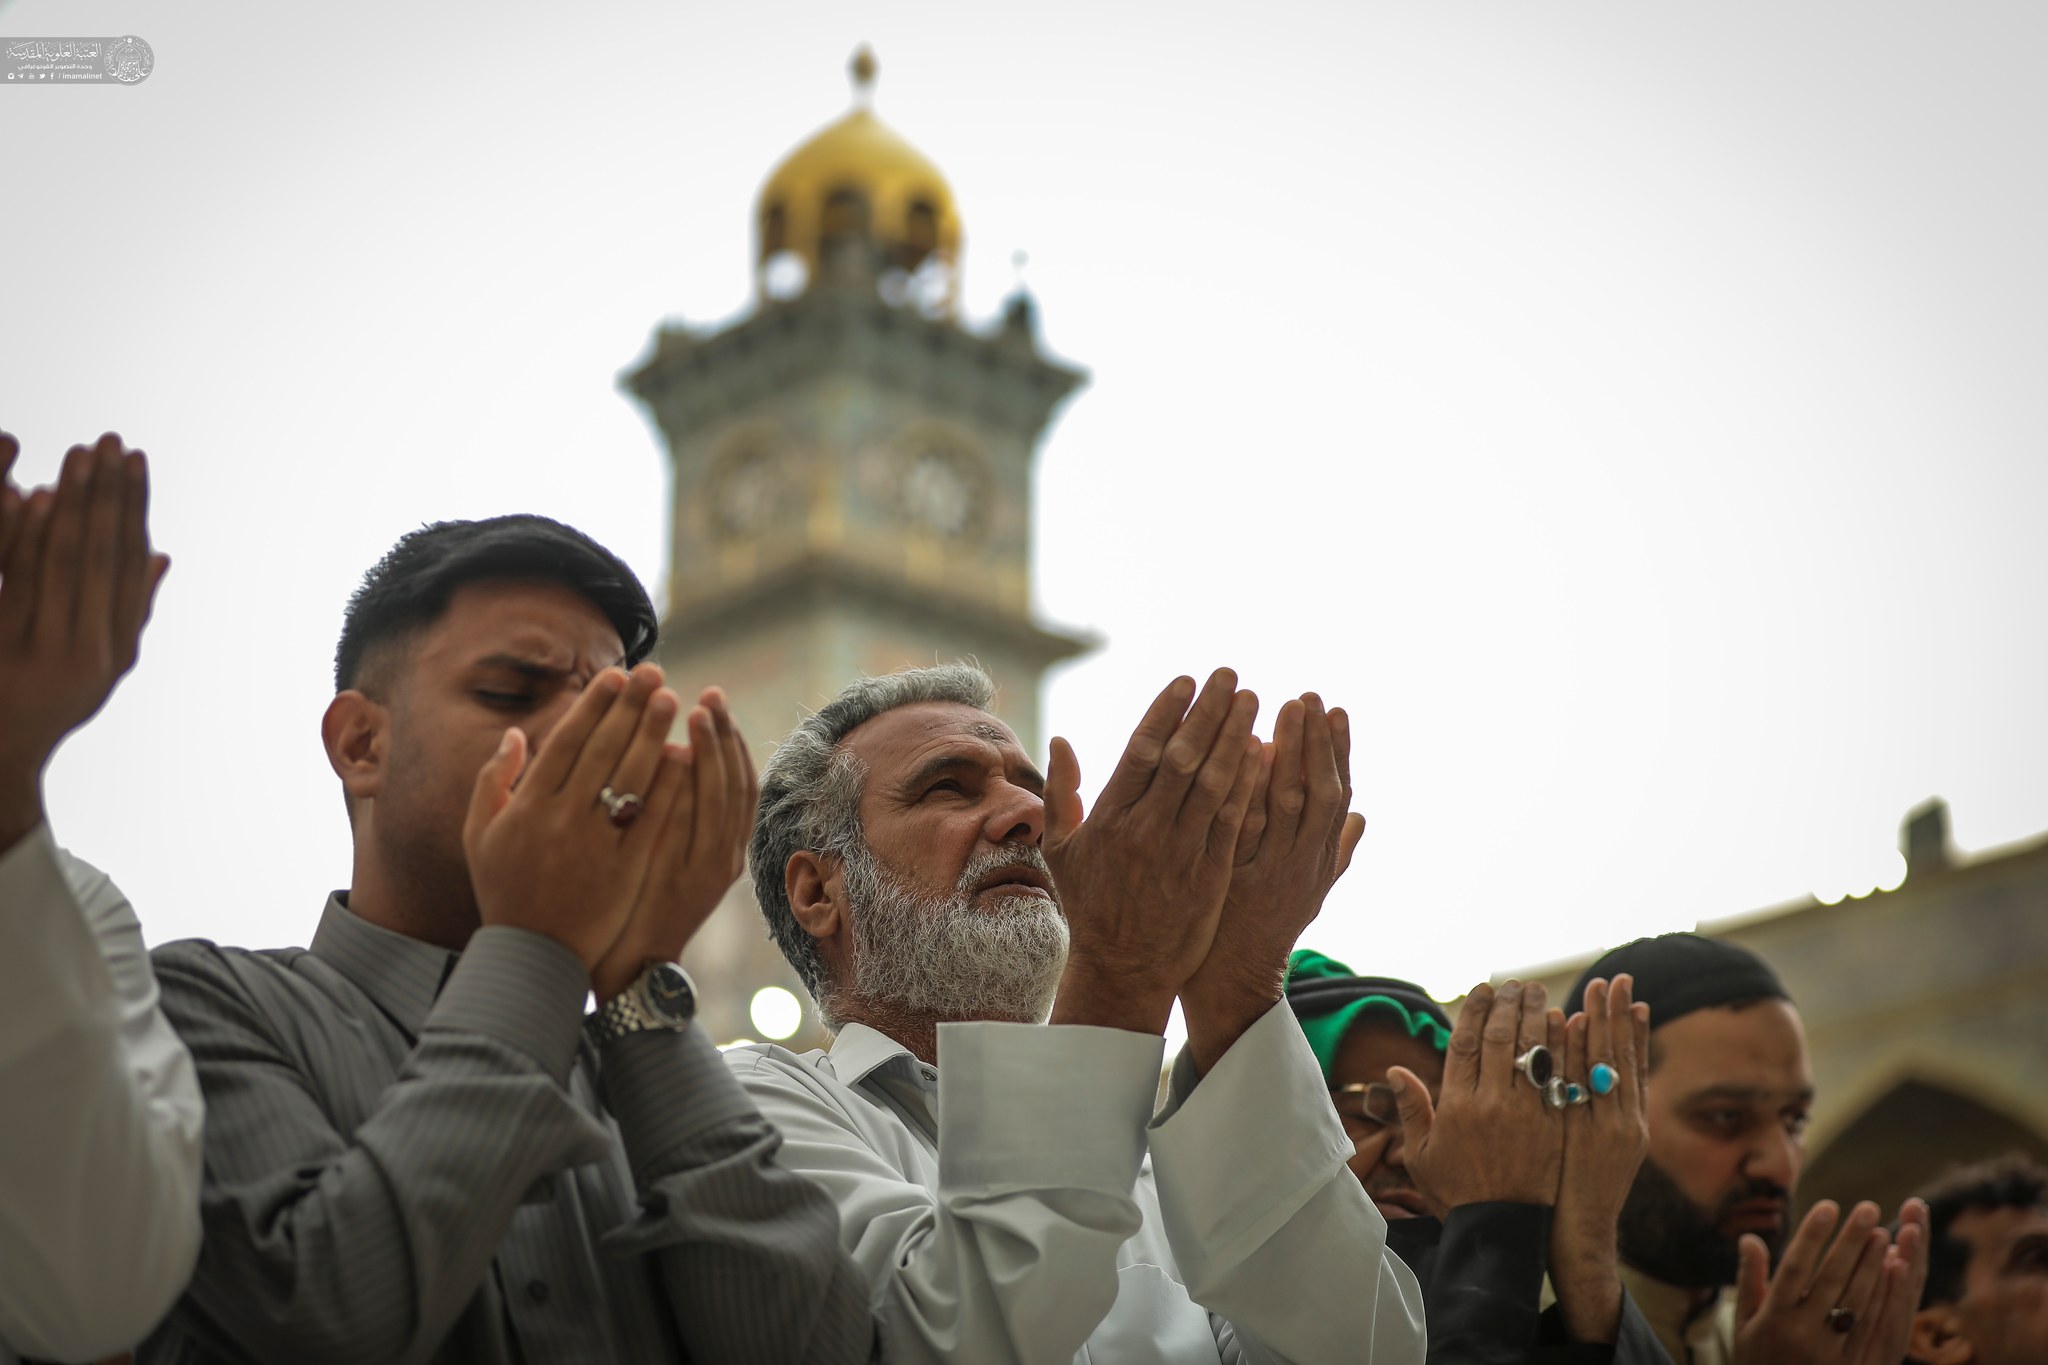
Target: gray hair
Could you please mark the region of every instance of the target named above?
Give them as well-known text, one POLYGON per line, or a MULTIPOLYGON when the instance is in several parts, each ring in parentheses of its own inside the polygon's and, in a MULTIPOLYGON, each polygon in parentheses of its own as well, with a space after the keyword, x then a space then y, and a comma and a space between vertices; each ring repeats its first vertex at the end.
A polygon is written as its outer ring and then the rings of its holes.
POLYGON ((829 986, 816 942, 795 918, 787 893, 785 874, 790 856, 804 850, 846 858, 864 846, 858 810, 866 766, 839 747, 846 736, 865 722, 894 709, 921 703, 957 703, 988 711, 997 692, 993 680, 975 664, 958 662, 856 680, 824 707, 804 719, 776 751, 762 772, 758 816, 747 854, 755 892, 769 932, 813 998, 822 1004, 829 986))

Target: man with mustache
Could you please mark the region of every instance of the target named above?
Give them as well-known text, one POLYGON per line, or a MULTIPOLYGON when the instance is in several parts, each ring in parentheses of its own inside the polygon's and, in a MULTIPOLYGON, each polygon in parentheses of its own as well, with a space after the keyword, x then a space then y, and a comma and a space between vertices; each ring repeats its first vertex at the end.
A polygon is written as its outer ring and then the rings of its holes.
POLYGON ((1386 1224, 1344 1166, 1352 1148, 1330 1107, 1314 1057, 1281 1000, 1287 954, 1349 858, 1364 822, 1349 812, 1348 721, 1311 695, 1283 706, 1269 746, 1252 737, 1257 701, 1221 669, 1202 688, 1178 678, 1153 702, 1092 812, 1083 818, 1077 761, 1060 739, 1044 779, 990 708, 995 688, 980 670, 957 664, 859 681, 802 724, 766 768, 750 864, 768 925, 838 1034, 830 1050, 799 1056, 769 1045, 730 1051, 726 1061, 786 1140, 780 1159, 830 1190, 840 1210, 843 1243, 869 1277, 897 1360, 988 1365, 1010 1362, 1421 1362, 1425 1353, 1418 1287, 1385 1246, 1386 1224), (1177 996, 1191 1037, 1155 1118, 1164 1026, 1177 996))
POLYGON ((1833 1203, 1822 1200, 1788 1239, 1790 1204, 1804 1160, 1804 1133, 1815 1092, 1799 1015, 1771 967, 1740 946, 1685 932, 1638 940, 1608 952, 1584 970, 1566 1006, 1581 1009, 1591 982, 1628 973, 1651 1010, 1646 1107, 1649 1149, 1621 1211, 1619 1237, 1623 1282, 1678 1365, 1763 1365, 1776 1361, 1897 1362, 1902 1356, 1926 1268, 1925 1205, 1908 1200, 1897 1245, 1879 1225, 1876 1204, 1860 1203, 1844 1221, 1833 1203))
POLYGON ((1305 948, 1292 954, 1286 992, 1289 1003, 1322 1067, 1338 1114, 1356 1145, 1349 1166, 1388 1222, 1431 1216, 1431 1209, 1406 1169, 1404 1135, 1393 1093, 1387 1082, 1389 1068, 1401 1065, 1420 1078, 1433 1096, 1440 1094, 1453 1023, 1441 1005, 1416 984, 1392 978, 1355 976, 1343 963, 1305 948))

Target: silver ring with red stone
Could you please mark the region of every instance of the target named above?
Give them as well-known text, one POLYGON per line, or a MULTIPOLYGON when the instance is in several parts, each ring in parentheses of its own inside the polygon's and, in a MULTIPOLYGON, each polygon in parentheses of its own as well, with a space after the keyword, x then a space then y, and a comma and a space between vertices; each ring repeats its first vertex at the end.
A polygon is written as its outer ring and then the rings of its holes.
POLYGON ((1833 1307, 1828 1310, 1826 1322, 1835 1333, 1846 1334, 1854 1330, 1856 1323, 1856 1316, 1853 1310, 1840 1307, 1833 1307))
POLYGON ((643 804, 639 796, 629 793, 617 793, 607 784, 598 795, 598 800, 606 809, 610 823, 616 828, 625 829, 637 819, 643 804))

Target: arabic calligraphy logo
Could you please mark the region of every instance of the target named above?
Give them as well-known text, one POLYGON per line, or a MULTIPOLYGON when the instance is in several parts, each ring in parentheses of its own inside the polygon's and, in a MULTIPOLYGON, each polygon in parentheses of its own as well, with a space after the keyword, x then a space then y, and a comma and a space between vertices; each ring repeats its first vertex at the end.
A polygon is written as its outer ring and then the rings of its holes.
POLYGON ((114 80, 128 84, 138 83, 149 76, 153 68, 153 51, 147 43, 135 36, 124 36, 108 44, 105 57, 105 70, 114 80))

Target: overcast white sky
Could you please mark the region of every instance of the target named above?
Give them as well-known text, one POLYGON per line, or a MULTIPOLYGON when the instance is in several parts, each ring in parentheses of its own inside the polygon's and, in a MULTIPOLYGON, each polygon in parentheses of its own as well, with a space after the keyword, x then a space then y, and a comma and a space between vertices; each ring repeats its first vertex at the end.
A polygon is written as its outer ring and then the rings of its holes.
POLYGON ((966 218, 968 315, 992 316, 1023 248, 1051 347, 1094 374, 1051 431, 1039 465, 1039 594, 1045 616, 1108 639, 1048 689, 1046 727, 1076 741, 1092 789, 1148 696, 1170 675, 1232 662, 1269 702, 1313 686, 1356 716, 1360 859, 1305 942, 1449 994, 1494 971, 1885 877, 1902 812, 1933 793, 1952 800, 1959 843, 1977 849, 2048 831, 2048 655, 2040 628, 2048 565, 2047 10, 2037 4, 1416 4, 662 5, 180 6, 27 0, 0 7, 0 37, 139 33, 157 58, 142 86, 1 89, 0 423, 25 439, 24 476, 49 478, 65 445, 114 427, 154 457, 158 540, 176 558, 137 673, 56 765, 49 794, 58 836, 129 888, 151 937, 303 943, 327 889, 347 881, 347 826, 317 738, 340 609, 354 580, 398 534, 426 520, 536 509, 579 524, 659 582, 666 549, 662 447, 614 382, 664 315, 715 324, 748 306, 751 197, 776 159, 846 105, 845 58, 864 39, 881 55, 878 111, 948 172, 966 218))

